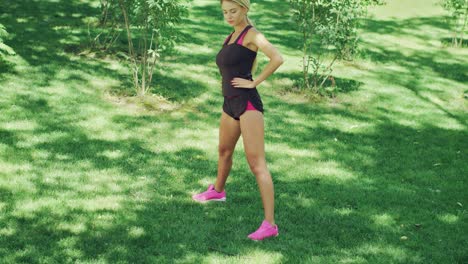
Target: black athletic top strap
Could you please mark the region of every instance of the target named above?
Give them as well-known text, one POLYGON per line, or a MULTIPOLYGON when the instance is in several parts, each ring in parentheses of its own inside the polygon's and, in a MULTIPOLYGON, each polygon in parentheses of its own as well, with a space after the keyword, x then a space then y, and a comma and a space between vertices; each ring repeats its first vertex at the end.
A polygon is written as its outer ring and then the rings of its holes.
POLYGON ((245 35, 247 31, 251 28, 252 28, 252 25, 247 25, 245 28, 237 38, 234 43, 238 43, 239 39, 244 35, 245 35))
POLYGON ((231 38, 234 33, 233 31, 226 39, 223 45, 227 45, 227 42, 228 44, 231 38))
MULTIPOLYGON (((254 26, 250 25, 247 25, 239 35, 233 43, 237 43, 242 36, 251 28, 254 26)), ((231 39, 233 34, 235 33, 233 32, 232 32, 225 41, 223 45, 227 45, 231 39)))

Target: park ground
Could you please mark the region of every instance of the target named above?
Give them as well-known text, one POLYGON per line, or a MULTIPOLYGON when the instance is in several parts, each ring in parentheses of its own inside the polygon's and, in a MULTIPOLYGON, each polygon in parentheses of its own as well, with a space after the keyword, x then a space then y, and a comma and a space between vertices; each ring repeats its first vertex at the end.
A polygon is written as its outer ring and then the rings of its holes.
MULTIPOLYGON (((372 9, 361 30, 361 47, 354 61, 340 61, 333 74, 344 89, 331 98, 315 99, 289 89, 300 74, 301 52, 285 0, 255 0, 251 15, 257 26, 282 53, 286 62, 270 79, 259 87, 265 106, 265 138, 268 164, 274 179, 276 195, 276 217, 281 236, 261 243, 254 243, 245 237, 262 222, 262 207, 254 176, 249 171, 241 144, 236 148, 234 166, 226 188, 228 199, 226 203, 199 205, 190 200, 191 195, 205 189, 216 176, 218 128, 222 101, 219 85, 219 75, 214 59, 220 44, 231 30, 223 23, 218 1, 194 1, 189 10, 191 15, 183 21, 182 36, 171 56, 166 56, 156 71, 152 94, 142 102, 129 95, 131 83, 126 65, 114 57, 82 50, 88 38, 86 19, 99 13, 97 1, 15 1, 5 0, 0 7, 0 21, 12 35, 6 43, 15 50, 16 56, 7 57, 0 66, 0 263, 425 263, 468 263, 468 168, 467 93, 468 53, 466 48, 452 48, 446 43, 450 35, 445 13, 435 0, 423 1, 388 0, 388 5, 372 9)), ((259 57, 260 65, 265 65, 265 57, 259 57)))

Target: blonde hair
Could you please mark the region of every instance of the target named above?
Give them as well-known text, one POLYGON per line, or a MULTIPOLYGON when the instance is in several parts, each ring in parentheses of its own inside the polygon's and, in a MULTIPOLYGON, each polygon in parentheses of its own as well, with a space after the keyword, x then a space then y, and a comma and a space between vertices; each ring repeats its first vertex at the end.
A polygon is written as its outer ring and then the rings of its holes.
MULTIPOLYGON (((224 1, 226 1, 233 2, 237 4, 242 7, 246 8, 248 12, 250 9, 250 0, 220 0, 221 5, 224 1)), ((251 70, 252 74, 256 72, 258 66, 258 62, 256 57, 255 59, 251 70)), ((249 25, 254 26, 253 22, 250 19, 246 13, 246 18, 247 22, 249 25)))
MULTIPOLYGON (((221 5, 224 1, 226 1, 233 2, 237 4, 242 7, 246 8, 248 12, 250 9, 250 0, 220 0, 221 5)), ((246 13, 246 19, 248 24, 253 26, 254 25, 252 21, 250 19, 246 13)))

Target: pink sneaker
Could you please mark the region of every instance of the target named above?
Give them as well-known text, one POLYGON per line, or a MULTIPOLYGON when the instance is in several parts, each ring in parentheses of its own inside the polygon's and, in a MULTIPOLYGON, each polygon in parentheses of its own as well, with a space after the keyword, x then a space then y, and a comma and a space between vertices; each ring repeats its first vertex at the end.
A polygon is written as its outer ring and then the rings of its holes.
POLYGON ((277 225, 273 226, 268 222, 265 220, 264 220, 259 228, 253 233, 248 236, 251 240, 258 241, 266 239, 264 238, 274 237, 278 236, 278 227, 277 225))
POLYGON ((192 196, 192 199, 195 201, 203 203, 205 202, 212 201, 226 201, 226 195, 224 190, 221 192, 217 192, 215 189, 213 184, 211 184, 206 191, 192 196))

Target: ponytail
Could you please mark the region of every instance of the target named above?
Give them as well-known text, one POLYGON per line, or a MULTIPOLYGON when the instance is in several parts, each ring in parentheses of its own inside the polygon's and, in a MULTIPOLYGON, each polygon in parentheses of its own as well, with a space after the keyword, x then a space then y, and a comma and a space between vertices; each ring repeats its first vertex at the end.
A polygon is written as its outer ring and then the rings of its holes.
POLYGON ((254 26, 254 24, 250 18, 246 15, 246 19, 248 24, 254 26))

